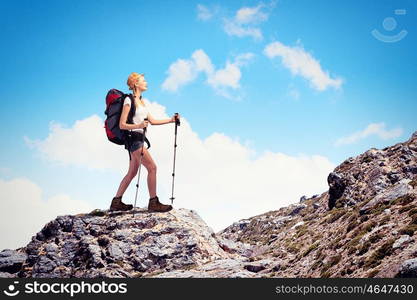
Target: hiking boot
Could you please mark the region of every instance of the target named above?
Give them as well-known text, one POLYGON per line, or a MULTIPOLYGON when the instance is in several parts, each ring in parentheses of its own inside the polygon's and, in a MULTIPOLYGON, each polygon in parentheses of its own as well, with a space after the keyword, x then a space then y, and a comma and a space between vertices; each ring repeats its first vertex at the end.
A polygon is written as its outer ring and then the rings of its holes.
POLYGON ((123 197, 114 197, 111 204, 110 209, 112 211, 124 211, 131 210, 133 207, 134 206, 130 204, 126 204, 121 201, 121 198, 123 197))
POLYGON ((160 204, 159 200, 157 196, 153 198, 149 198, 148 211, 155 212, 167 212, 173 209, 171 205, 160 204))

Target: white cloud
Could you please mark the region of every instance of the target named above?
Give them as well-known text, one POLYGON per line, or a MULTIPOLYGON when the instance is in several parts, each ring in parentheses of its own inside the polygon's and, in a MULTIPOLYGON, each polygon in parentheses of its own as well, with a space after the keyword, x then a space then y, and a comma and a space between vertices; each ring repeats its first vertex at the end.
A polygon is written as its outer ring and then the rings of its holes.
POLYGON ((255 40, 263 40, 263 35, 261 30, 259 27, 260 23, 267 21, 269 17, 270 10, 275 6, 275 2, 271 2, 271 3, 267 5, 262 3, 254 7, 243 7, 238 10, 233 18, 223 18, 223 28, 226 33, 231 36, 244 37, 248 36, 253 38, 255 40))
POLYGON ((203 50, 200 49, 195 51, 192 55, 192 59, 191 63, 194 63, 194 67, 196 72, 205 72, 208 76, 213 73, 215 68, 211 62, 211 60, 208 56, 203 50))
POLYGON ((258 6, 254 7, 244 7, 240 9, 236 12, 235 21, 240 24, 254 24, 266 21, 268 18, 268 14, 262 11, 262 8, 266 7, 265 6, 264 4, 259 4, 258 6))
POLYGON ((238 66, 244 66, 248 64, 254 57, 255 55, 252 53, 244 53, 236 56, 234 63, 235 64, 238 66))
POLYGON ((197 6, 197 17, 199 20, 206 21, 210 20, 213 16, 212 10, 211 12, 210 9, 203 5, 199 4, 197 6))
POLYGON ((373 135, 377 136, 382 139, 385 140, 396 138, 402 135, 403 131, 402 128, 397 128, 389 130, 385 129, 386 125, 382 122, 380 123, 372 123, 368 125, 365 129, 356 132, 348 136, 340 138, 335 142, 335 146, 339 146, 343 145, 352 144, 373 135))
MULTIPOLYGON (((326 158, 319 155, 290 155, 268 151, 258 154, 250 147, 250 143, 215 132, 203 140, 192 129, 184 115, 178 130, 175 185, 175 208, 183 207, 196 210, 208 224, 217 231, 239 219, 248 217, 281 207, 298 201, 301 196, 321 193, 327 190, 327 175, 336 167, 326 158)), ((93 118, 95 126, 84 126, 82 133, 76 125, 65 131, 52 131, 46 140, 38 141, 36 148, 54 161, 59 160, 66 164, 83 164, 90 168, 112 168, 118 171, 122 168, 127 171, 127 163, 125 150, 113 151, 117 146, 106 141, 110 146, 106 147, 100 142, 94 147, 72 148, 74 144, 85 144, 85 136, 104 135, 103 122, 96 122, 96 115, 75 123, 82 124, 93 118), (69 156, 56 154, 63 152, 72 149, 74 159, 69 156), (53 146, 53 141, 59 138, 63 141, 53 146), (91 161, 82 158, 81 150, 86 157, 90 157, 91 161), (54 150, 48 150, 49 146, 54 150)), ((158 167, 158 194, 162 202, 167 203, 171 193, 174 132, 174 125, 170 124, 161 126, 149 126, 148 135, 152 145, 150 151, 158 167)), ((145 100, 153 116, 157 119, 168 118, 164 106, 145 100)), ((147 194, 139 197, 139 204, 145 206, 148 196, 146 187, 146 168, 142 168, 140 192, 147 194)), ((119 184, 112 182, 100 182, 100 184, 113 185, 119 184)), ((131 183, 131 193, 135 184, 131 183)), ((124 199, 131 199, 128 194, 124 199)))
POLYGON ((163 82, 162 87, 163 89, 171 91, 176 91, 179 87, 188 83, 194 80, 197 76, 196 67, 193 61, 186 60, 182 59, 178 59, 177 61, 170 65, 168 72, 168 78, 163 82))
POLYGON ((261 30, 258 28, 249 27, 245 27, 230 20, 226 19, 224 21, 224 29, 227 34, 231 36, 244 37, 249 36, 253 38, 255 40, 261 40, 263 37, 261 30))
POLYGON ((215 88, 218 88, 222 86, 229 87, 235 89, 239 88, 239 82, 241 77, 241 73, 239 67, 236 65, 229 62, 227 62, 225 68, 223 69, 218 70, 211 75, 208 79, 208 83, 215 88))
POLYGON ((57 194, 45 200, 42 194, 42 190, 38 185, 26 178, 17 178, 9 180, 4 180, 0 179, 0 197, 2 200, 2 208, 0 211, 0 232, 1 237, 0 244, 0 250, 5 248, 14 249, 24 246, 29 242, 32 236, 41 230, 46 223, 60 215, 83 213, 90 212, 93 208, 87 203, 79 200, 73 199, 67 194, 57 194))
POLYGON ((35 148, 42 154, 44 158, 59 164, 80 166, 101 170, 111 169, 123 172, 121 167, 125 162, 125 157, 121 158, 121 155, 123 147, 118 147, 107 140, 103 124, 103 120, 97 115, 93 115, 85 119, 76 121, 74 125, 70 128, 65 128, 61 124, 54 122, 50 122, 50 131, 48 137, 43 140, 35 140, 25 137, 25 141, 30 147, 35 148))
POLYGON ((264 54, 271 59, 278 56, 281 57, 283 65, 290 70, 292 74, 301 76, 308 80, 313 88, 320 91, 323 91, 331 87, 339 89, 344 81, 340 78, 333 78, 329 75, 328 71, 324 71, 321 66, 319 61, 317 60, 301 46, 299 45, 293 47, 287 46, 279 42, 273 42, 265 47, 264 54))
POLYGON ((167 72, 168 76, 162 84, 162 88, 172 92, 176 91, 181 87, 195 80, 200 73, 204 73, 207 78, 207 83, 218 93, 229 98, 228 88, 237 89, 240 87, 239 83, 242 75, 240 68, 248 64, 253 59, 254 55, 253 53, 244 53, 236 56, 233 62, 227 61, 225 67, 222 69, 216 69, 213 65, 210 58, 203 50, 199 49, 192 54, 191 59, 179 59, 175 62, 171 64, 167 72))

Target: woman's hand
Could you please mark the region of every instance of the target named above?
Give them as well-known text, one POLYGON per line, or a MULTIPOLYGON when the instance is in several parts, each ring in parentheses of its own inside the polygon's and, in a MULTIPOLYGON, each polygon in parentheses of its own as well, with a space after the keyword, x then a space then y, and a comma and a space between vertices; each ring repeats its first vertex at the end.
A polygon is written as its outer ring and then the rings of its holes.
POLYGON ((170 122, 172 123, 176 123, 175 122, 177 118, 180 119, 180 114, 173 114, 175 115, 171 118, 170 122))
POLYGON ((138 129, 140 129, 148 127, 149 123, 149 122, 148 120, 144 120, 142 123, 138 124, 138 129))

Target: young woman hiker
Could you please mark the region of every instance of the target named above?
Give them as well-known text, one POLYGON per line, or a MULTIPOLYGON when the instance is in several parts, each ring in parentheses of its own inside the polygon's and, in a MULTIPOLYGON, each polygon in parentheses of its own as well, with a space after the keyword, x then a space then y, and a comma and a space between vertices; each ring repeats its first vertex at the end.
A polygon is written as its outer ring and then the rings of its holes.
POLYGON ((132 137, 125 147, 130 153, 130 157, 129 170, 121 182, 117 192, 111 203, 110 210, 130 210, 134 207, 129 204, 124 204, 121 200, 124 193, 132 180, 136 175, 138 171, 140 162, 148 170, 147 184, 150 198, 147 210, 157 212, 166 212, 172 209, 171 205, 161 204, 156 194, 156 175, 157 167, 149 152, 144 146, 143 140, 144 128, 147 128, 148 124, 155 125, 162 125, 176 122, 176 118, 180 118, 179 114, 175 115, 169 119, 157 120, 152 117, 142 99, 142 93, 147 90, 147 83, 143 75, 133 72, 128 76, 127 84, 133 92, 132 98, 135 100, 133 104, 130 97, 125 98, 119 124, 120 129, 125 130, 132 130, 131 135, 132 137), (133 124, 128 124, 127 121, 130 110, 130 105, 135 105, 136 109, 133 119, 133 124), (143 155, 141 159, 142 151, 143 155))

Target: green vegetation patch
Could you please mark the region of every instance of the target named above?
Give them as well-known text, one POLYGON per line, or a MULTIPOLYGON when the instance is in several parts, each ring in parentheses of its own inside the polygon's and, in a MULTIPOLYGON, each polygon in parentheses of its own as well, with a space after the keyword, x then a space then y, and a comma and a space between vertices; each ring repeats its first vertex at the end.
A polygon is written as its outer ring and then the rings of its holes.
POLYGON ((362 159, 362 163, 368 163, 372 161, 373 160, 372 157, 368 156, 366 156, 362 159))
POLYGON ((356 254, 360 256, 362 255, 368 252, 368 251, 372 244, 370 244, 372 243, 368 241, 366 242, 361 246, 363 247, 360 247, 358 253, 356 254))
POLYGON ((375 269, 367 273, 366 277, 368 278, 372 278, 376 276, 380 271, 379 269, 375 269))
POLYGON ((378 266, 385 257, 390 255, 392 254, 394 250, 392 246, 395 240, 394 239, 390 239, 379 248, 373 252, 373 253, 365 262, 364 267, 367 268, 372 268, 378 266))
POLYGON ((346 213, 344 209, 342 208, 336 208, 338 209, 333 209, 330 214, 330 215, 327 219, 327 223, 330 224, 336 221, 337 220, 346 213))
POLYGON ((414 188, 416 188, 417 186, 417 177, 415 178, 410 182, 408 183, 414 188))
POLYGON ((410 225, 413 224, 417 224, 417 213, 415 214, 410 215, 411 219, 411 222, 409 223, 410 225))
POLYGON ((340 261, 342 257, 340 254, 339 254, 330 258, 329 262, 324 265, 322 269, 321 274, 320 276, 324 278, 330 277, 330 273, 329 273, 328 269, 338 264, 340 261))
POLYGON ((296 253, 300 250, 301 246, 299 243, 293 243, 289 245, 288 244, 287 250, 291 253, 295 254, 296 253))
POLYGON ((355 253, 358 249, 356 246, 349 246, 348 249, 348 255, 351 255, 355 253))
POLYGON ((415 205, 411 205, 413 204, 405 206, 404 206, 399 209, 399 213, 403 213, 407 211, 410 211, 415 210, 415 213, 417 213, 417 208, 416 210, 415 205))
POLYGON ((390 218, 390 217, 391 216, 387 215, 383 217, 379 223, 379 227, 380 226, 384 225, 389 222, 390 218))
POLYGON ((369 214, 372 215, 377 215, 381 214, 384 210, 390 207, 391 206, 388 202, 388 204, 382 204, 372 209, 369 214))
POLYGON ((406 194, 406 195, 400 197, 396 199, 391 201, 390 203, 391 205, 395 205, 400 204, 398 205, 403 205, 403 206, 408 204, 414 201, 415 200, 414 196, 410 194, 406 194))
POLYGON ((377 224, 375 221, 373 221, 369 222, 366 226, 365 224, 364 230, 368 232, 371 232, 372 230, 377 224))
POLYGON ((89 213, 89 215, 94 216, 104 216, 106 215, 105 211, 103 211, 99 209, 95 209, 89 213))
POLYGON ((362 235, 358 235, 350 241, 349 240, 348 246, 350 247, 354 247, 358 244, 360 240, 363 236, 363 233, 362 235))
POLYGON ((329 245, 329 249, 331 249, 335 250, 339 247, 339 243, 344 237, 341 236, 339 237, 332 241, 333 242, 329 245))
POLYGON ((353 221, 351 221, 348 225, 346 229, 346 233, 348 233, 354 229, 358 224, 359 223, 355 220, 353 221))
POLYGON ((371 235, 369 239, 370 244, 371 243, 375 243, 382 239, 383 237, 382 233, 374 233, 376 234, 371 235))
MULTIPOLYGON (((408 215, 411 216, 415 214, 417 214, 417 208, 412 208, 414 209, 409 210, 408 215)), ((414 206, 413 204, 412 206, 414 206)))
POLYGON ((308 232, 308 228, 307 225, 301 225, 303 226, 298 226, 296 230, 297 230, 296 237, 297 238, 299 238, 306 234, 308 232))
POLYGON ((302 256, 304 257, 308 255, 309 253, 318 248, 319 244, 319 242, 315 242, 317 243, 312 244, 303 254, 302 256))
POLYGON ((413 236, 415 231, 417 231, 417 225, 415 224, 410 224, 402 228, 399 232, 399 234, 403 235, 407 234, 405 235, 413 236))

